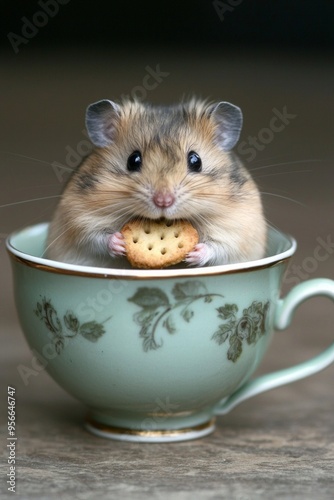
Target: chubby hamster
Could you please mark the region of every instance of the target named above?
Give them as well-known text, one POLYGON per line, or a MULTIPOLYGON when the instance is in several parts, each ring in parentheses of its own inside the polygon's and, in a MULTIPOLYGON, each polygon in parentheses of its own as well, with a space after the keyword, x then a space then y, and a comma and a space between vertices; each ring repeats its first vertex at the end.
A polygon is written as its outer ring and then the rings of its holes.
POLYGON ((199 244, 187 255, 185 265, 204 266, 248 261, 263 257, 266 243, 266 225, 259 191, 249 173, 232 150, 239 138, 242 125, 242 114, 239 108, 227 102, 210 103, 193 99, 188 102, 167 106, 155 106, 134 101, 126 101, 119 104, 109 100, 103 100, 89 105, 86 114, 86 125, 91 140, 95 147, 92 153, 86 157, 71 177, 65 188, 50 225, 47 243, 46 256, 51 259, 76 264, 111 267, 127 252, 120 229, 130 220, 145 218, 156 220, 162 218, 167 220, 184 219, 192 223, 199 233, 199 244))

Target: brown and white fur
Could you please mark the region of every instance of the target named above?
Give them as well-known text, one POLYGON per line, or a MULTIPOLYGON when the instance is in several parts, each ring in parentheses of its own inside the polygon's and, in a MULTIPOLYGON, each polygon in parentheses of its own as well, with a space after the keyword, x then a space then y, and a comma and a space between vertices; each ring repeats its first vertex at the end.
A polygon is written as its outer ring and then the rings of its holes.
POLYGON ((198 231, 200 242, 186 258, 187 264, 200 266, 240 262, 261 258, 265 254, 266 226, 259 192, 249 173, 231 150, 238 141, 242 124, 242 114, 239 108, 226 102, 211 104, 193 99, 188 102, 172 106, 160 107, 129 101, 118 104, 106 99, 88 106, 86 116, 86 123, 89 136, 96 147, 72 175, 64 191, 49 228, 46 256, 52 259, 76 264, 106 266, 113 266, 114 258, 126 254, 126 249, 120 230, 125 223, 132 219, 142 218, 157 219, 185 219, 190 221, 198 231), (140 152, 141 164, 138 171, 128 171, 128 158, 135 152, 140 152), (190 171, 188 156, 190 152, 196 152, 202 163, 200 171, 190 171))

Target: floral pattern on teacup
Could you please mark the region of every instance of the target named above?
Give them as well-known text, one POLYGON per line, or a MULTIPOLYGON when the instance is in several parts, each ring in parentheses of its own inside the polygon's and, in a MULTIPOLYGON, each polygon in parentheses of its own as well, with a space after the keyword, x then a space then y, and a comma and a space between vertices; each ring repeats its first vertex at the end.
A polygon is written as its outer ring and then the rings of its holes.
MULTIPOLYGON (((173 315, 174 309, 181 308, 179 314, 188 324, 192 319, 195 313, 192 306, 196 301, 202 301, 204 305, 211 303, 214 297, 224 298, 222 294, 209 293, 205 285, 197 280, 176 284, 171 291, 175 300, 170 300, 167 294, 159 288, 153 287, 140 287, 129 300, 142 309, 133 315, 133 319, 140 327, 139 335, 143 340, 143 348, 145 352, 158 349, 163 346, 163 339, 158 344, 156 337, 158 327, 162 326, 169 335, 177 332, 175 317, 173 315)), ((227 357, 231 362, 236 362, 242 353, 244 340, 250 345, 255 344, 266 331, 266 321, 269 308, 269 302, 264 303, 254 300, 249 307, 244 309, 241 317, 237 317, 238 309, 237 304, 225 304, 217 308, 218 318, 224 321, 210 338, 220 345, 229 342, 229 348, 227 352, 227 357)))
MULTIPOLYGON (((198 280, 176 283, 171 292, 173 299, 168 296, 166 292, 157 287, 139 287, 134 294, 128 301, 133 303, 141 309, 133 314, 133 321, 140 327, 139 336, 142 340, 142 345, 145 352, 162 348, 163 340, 157 341, 157 330, 161 327, 170 335, 177 333, 175 310, 179 308, 178 315, 187 323, 191 322, 195 314, 194 302, 201 302, 209 305, 215 298, 224 299, 223 294, 209 293, 204 283, 198 280)), ((228 342, 227 359, 235 363, 242 354, 243 346, 245 342, 249 345, 255 344, 266 332, 266 326, 269 308, 269 301, 264 303, 255 300, 238 315, 239 309, 236 304, 225 303, 217 308, 218 318, 222 321, 211 337, 219 346, 228 342)), ((106 333, 104 324, 110 317, 101 323, 94 321, 81 323, 75 313, 71 310, 67 310, 61 318, 49 299, 44 296, 37 303, 34 312, 52 334, 56 352, 60 354, 69 338, 72 339, 78 335, 91 342, 95 342, 106 333)))
POLYGON ((242 353, 243 342, 246 341, 248 345, 255 344, 259 338, 265 334, 266 330, 267 315, 269 310, 269 301, 264 303, 257 301, 253 301, 251 305, 243 310, 242 316, 238 318, 238 306, 235 304, 225 304, 224 306, 217 308, 218 313, 218 317, 225 322, 219 325, 218 330, 213 334, 212 339, 220 345, 229 340, 229 348, 227 352, 227 358, 235 363, 242 353))
POLYGON ((205 285, 198 280, 178 283, 173 287, 172 292, 175 302, 171 301, 166 293, 159 288, 140 287, 132 297, 127 300, 134 303, 142 309, 133 315, 134 321, 141 327, 139 335, 143 340, 143 348, 145 352, 160 348, 163 344, 162 339, 159 344, 156 339, 157 328, 161 325, 170 334, 174 334, 177 330, 175 320, 172 312, 177 308, 181 308, 179 313, 185 322, 190 322, 194 315, 194 311, 191 306, 197 301, 201 300, 205 303, 211 303, 214 296, 224 297, 219 294, 208 293, 205 285))
POLYGON ((71 338, 72 339, 78 335, 79 335, 92 342, 96 342, 105 332, 103 324, 111 318, 107 318, 103 323, 92 321, 81 323, 73 311, 67 310, 61 321, 58 314, 51 302, 51 300, 42 296, 42 300, 36 304, 35 314, 45 325, 52 334, 56 352, 59 354, 63 349, 67 339, 71 338))

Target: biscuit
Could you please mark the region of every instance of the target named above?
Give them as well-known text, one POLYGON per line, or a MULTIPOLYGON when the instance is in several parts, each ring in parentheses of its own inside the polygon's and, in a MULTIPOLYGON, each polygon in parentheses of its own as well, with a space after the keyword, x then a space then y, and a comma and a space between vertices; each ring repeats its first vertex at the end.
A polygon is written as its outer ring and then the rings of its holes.
POLYGON ((196 230, 188 221, 180 220, 171 221, 165 220, 149 220, 139 221, 135 220, 128 223, 121 229, 125 242, 126 250, 126 256, 133 267, 147 269, 157 269, 167 267, 182 262, 188 253, 193 250, 198 241, 198 234, 196 230))

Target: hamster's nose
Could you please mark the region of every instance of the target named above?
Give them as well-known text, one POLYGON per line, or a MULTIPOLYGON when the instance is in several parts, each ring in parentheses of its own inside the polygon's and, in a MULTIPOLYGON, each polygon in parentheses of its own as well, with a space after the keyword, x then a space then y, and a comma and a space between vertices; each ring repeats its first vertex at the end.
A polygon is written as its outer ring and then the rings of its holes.
POLYGON ((169 192, 159 191, 158 191, 154 194, 153 199, 153 201, 156 206, 160 208, 166 208, 172 206, 175 201, 175 198, 173 194, 169 192))

